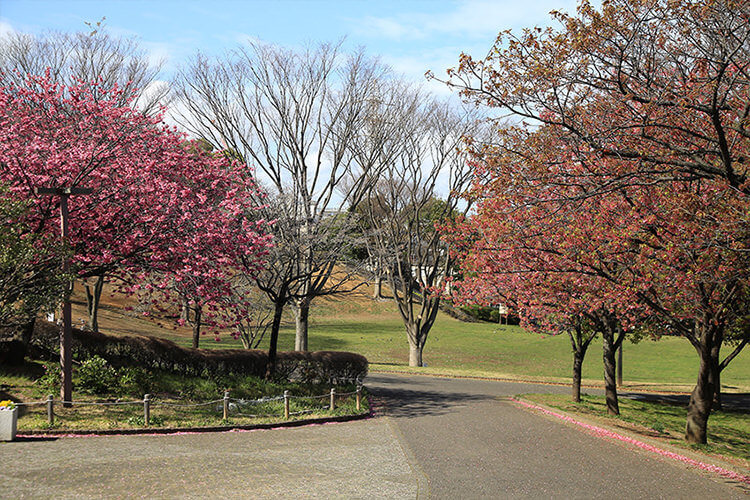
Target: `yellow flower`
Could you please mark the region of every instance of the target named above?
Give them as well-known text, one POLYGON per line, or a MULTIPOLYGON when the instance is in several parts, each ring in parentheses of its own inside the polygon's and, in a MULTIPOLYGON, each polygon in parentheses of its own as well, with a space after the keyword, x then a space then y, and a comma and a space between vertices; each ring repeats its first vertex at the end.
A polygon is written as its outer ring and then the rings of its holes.
POLYGON ((0 401, 0 410, 6 409, 10 410, 14 409, 16 405, 13 401, 9 400, 4 400, 6 401, 0 401))

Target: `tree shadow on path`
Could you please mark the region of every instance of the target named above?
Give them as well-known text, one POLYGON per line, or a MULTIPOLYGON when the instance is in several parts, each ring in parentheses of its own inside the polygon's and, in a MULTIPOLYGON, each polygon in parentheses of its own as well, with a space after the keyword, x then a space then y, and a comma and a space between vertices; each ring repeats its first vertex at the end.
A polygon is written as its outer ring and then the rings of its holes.
MULTIPOLYGON (((436 391, 425 388, 413 387, 388 387, 378 384, 376 378, 374 387, 369 387, 373 395, 376 414, 382 414, 397 418, 411 418, 429 415, 442 415, 450 412, 456 408, 479 402, 496 400, 497 398, 491 395, 462 392, 456 392, 436 391)), ((419 380, 409 381, 409 386, 420 385, 419 380)))

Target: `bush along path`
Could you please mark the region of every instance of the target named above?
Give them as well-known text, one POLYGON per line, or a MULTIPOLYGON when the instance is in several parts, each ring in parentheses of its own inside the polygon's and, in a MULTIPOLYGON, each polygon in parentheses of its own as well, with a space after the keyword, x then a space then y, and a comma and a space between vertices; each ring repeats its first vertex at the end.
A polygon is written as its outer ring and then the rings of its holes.
POLYGON ((27 361, 20 366, 0 368, 0 396, 15 401, 19 407, 19 433, 38 432, 111 432, 161 429, 210 428, 224 429, 312 420, 361 418, 367 415, 368 405, 360 382, 367 374, 368 362, 363 356, 345 352, 279 353, 277 373, 273 380, 264 380, 259 375, 266 372, 267 352, 238 349, 217 350, 185 349, 165 340, 148 337, 120 337, 74 330, 73 349, 77 361, 73 375, 75 394, 74 401, 61 401, 50 395, 58 393, 59 373, 55 362, 55 332, 52 325, 41 322, 29 353, 42 360, 27 361))

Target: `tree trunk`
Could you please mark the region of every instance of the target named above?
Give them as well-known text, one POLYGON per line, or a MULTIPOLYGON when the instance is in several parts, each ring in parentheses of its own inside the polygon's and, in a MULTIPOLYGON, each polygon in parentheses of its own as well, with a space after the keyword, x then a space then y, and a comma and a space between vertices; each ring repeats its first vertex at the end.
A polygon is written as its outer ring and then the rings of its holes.
POLYGON ((713 394, 712 411, 720 410, 722 409, 721 394, 721 382, 720 351, 720 344, 711 348, 711 362, 710 381, 713 387, 713 394))
POLYGON ((375 277, 373 296, 374 299, 378 299, 382 297, 382 287, 383 279, 382 275, 378 274, 376 278, 375 277))
POLYGON ((616 367, 615 350, 613 349, 605 343, 603 356, 604 364, 605 396, 608 415, 619 415, 619 408, 616 384, 616 367))
POLYGON ((90 330, 94 332, 99 332, 98 319, 98 312, 104 281, 104 276, 97 276, 95 283, 91 285, 86 281, 85 286, 87 304, 88 320, 87 325, 90 330))
POLYGON ((582 367, 588 347, 597 333, 591 332, 585 335, 583 331, 582 318, 578 318, 573 325, 573 329, 567 331, 570 339, 574 358, 573 369, 572 392, 572 400, 577 403, 581 401, 581 393, 582 367))
POLYGON ((582 371, 582 367, 583 361, 585 354, 585 350, 581 351, 583 352, 574 351, 573 375, 572 388, 572 400, 577 403, 581 401, 581 391, 582 371))
POLYGON ((309 314, 310 300, 305 298, 297 301, 296 314, 295 351, 306 352, 308 349, 308 336, 309 314))
POLYGON ((34 315, 30 317, 28 322, 21 326, 20 333, 20 339, 24 346, 28 347, 32 339, 36 321, 36 316, 34 315))
POLYGON ((192 307, 194 317, 192 322, 193 330, 192 347, 195 349, 199 348, 199 344, 201 324, 202 308, 200 305, 197 304, 192 307))
POLYGON ((423 346, 414 345, 410 341, 409 360, 409 367, 423 367, 423 346))
POLYGON ((190 320, 190 316, 189 311, 190 311, 188 298, 182 297, 181 298, 181 302, 180 319, 184 322, 189 322, 190 320))
POLYGON ((615 338, 615 333, 618 328, 614 319, 607 317, 604 321, 604 328, 602 329, 603 349, 604 380, 605 384, 605 395, 607 410, 607 414, 616 416, 620 414, 617 392, 616 375, 616 351, 618 343, 615 338))
POLYGON ((703 444, 707 443, 707 425, 711 410, 714 394, 714 388, 711 379, 711 349, 703 343, 698 351, 700 358, 699 374, 696 385, 691 394, 688 406, 685 440, 689 443, 703 444))
POLYGON ((275 303, 274 314, 271 329, 271 335, 269 344, 268 361, 265 377, 268 380, 274 376, 276 370, 277 350, 278 339, 284 304, 284 300, 280 300, 275 303))

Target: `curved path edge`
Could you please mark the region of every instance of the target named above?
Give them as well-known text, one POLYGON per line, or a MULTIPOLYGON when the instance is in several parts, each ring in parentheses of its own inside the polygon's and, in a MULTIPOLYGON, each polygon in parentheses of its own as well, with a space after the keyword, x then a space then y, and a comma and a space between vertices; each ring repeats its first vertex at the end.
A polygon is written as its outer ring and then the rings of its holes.
MULTIPOLYGON (((541 385, 568 387, 571 385, 570 381, 547 380, 543 379, 529 378, 519 378, 496 376, 467 375, 463 374, 426 373, 392 370, 371 369, 368 373, 379 374, 428 377, 439 378, 462 379, 505 382, 510 383, 541 385)), ((690 395, 690 390, 650 390, 649 388, 648 393, 663 395, 690 395)), ((581 383, 581 388, 604 390, 604 384, 581 383)), ((618 390, 623 390, 623 388, 618 387, 618 390)))
POLYGON ((594 424, 576 415, 575 417, 566 412, 536 402, 532 402, 516 396, 508 399, 516 404, 529 410, 536 411, 582 428, 598 437, 622 442, 659 455, 663 456, 740 483, 750 486, 750 477, 745 470, 739 472, 736 466, 725 463, 713 455, 700 454, 700 456, 723 465, 718 465, 689 457, 683 454, 689 451, 659 442, 658 445, 646 442, 651 440, 639 435, 637 439, 600 422, 594 424))

